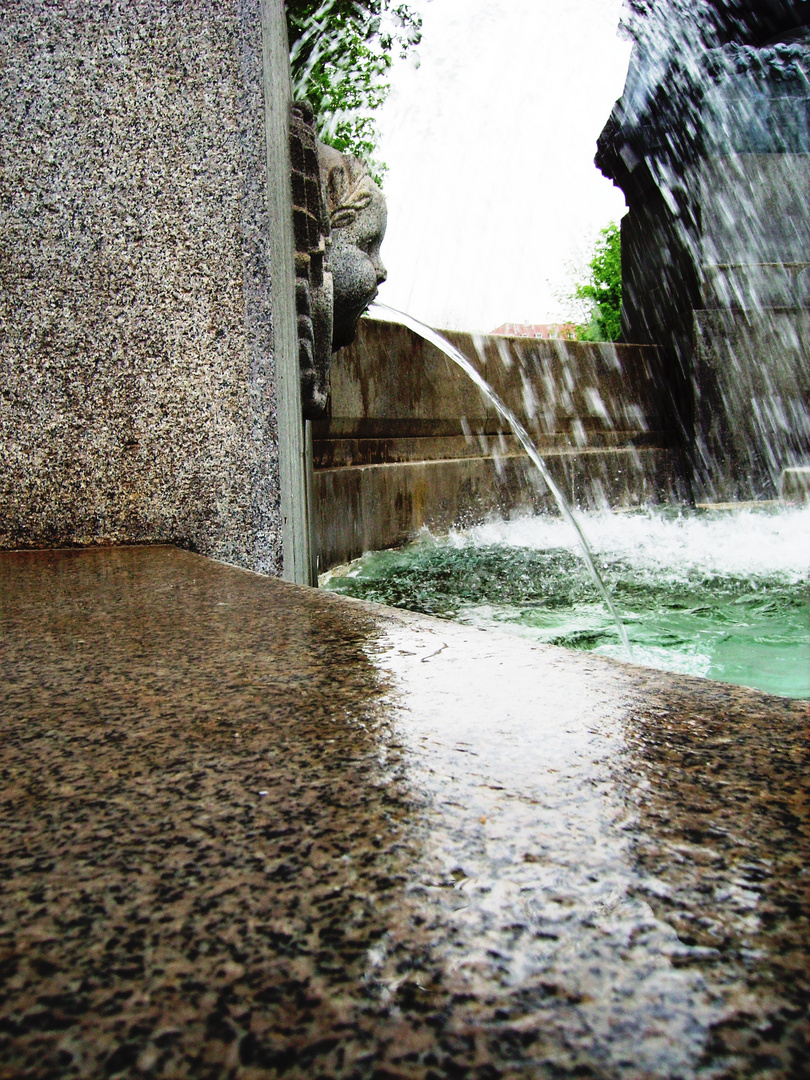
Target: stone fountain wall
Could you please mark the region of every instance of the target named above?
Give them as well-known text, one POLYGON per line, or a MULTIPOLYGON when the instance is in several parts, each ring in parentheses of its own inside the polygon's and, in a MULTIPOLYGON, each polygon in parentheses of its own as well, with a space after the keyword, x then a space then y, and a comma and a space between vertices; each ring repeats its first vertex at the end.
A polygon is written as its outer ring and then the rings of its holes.
POLYGON ((707 500, 774 499, 784 470, 810 466, 810 198, 810 26, 804 4, 708 4, 697 17, 694 7, 663 0, 630 19, 635 43, 624 91, 600 137, 596 163, 625 193, 629 210, 622 223, 623 340, 658 345, 662 353, 662 368, 695 496, 707 500))
POLYGON ((799 127, 804 135, 792 144, 803 152, 785 152, 784 143, 757 141, 750 132, 738 133, 736 144, 701 162, 697 186, 700 210, 699 307, 693 311, 693 381, 695 400, 695 464, 699 490, 724 499, 774 498, 783 470, 810 465, 810 190, 810 95, 778 98, 784 135, 799 127))
POLYGON ((281 567, 280 503, 267 198, 260 0, 195 0, 194 4, 138 0, 81 0, 70 5, 21 0, 5 6, 0 27, 0 156, 3 200, 0 239, 0 338, 2 342, 2 396, 0 400, 0 547, 123 542, 175 542, 238 564, 278 574, 281 567))
MULTIPOLYGON (((546 485, 502 421, 469 379, 435 348, 401 325, 363 318, 354 344, 336 354, 332 363, 330 418, 313 424, 315 506, 320 571, 374 549, 405 543, 424 525, 439 530, 480 521, 491 515, 557 510, 546 485)), ((667 495, 673 474, 671 435, 660 399, 659 358, 656 349, 447 332, 447 336, 478 368, 496 392, 520 418, 538 445, 557 484, 571 503, 586 506, 629 507, 667 495)))

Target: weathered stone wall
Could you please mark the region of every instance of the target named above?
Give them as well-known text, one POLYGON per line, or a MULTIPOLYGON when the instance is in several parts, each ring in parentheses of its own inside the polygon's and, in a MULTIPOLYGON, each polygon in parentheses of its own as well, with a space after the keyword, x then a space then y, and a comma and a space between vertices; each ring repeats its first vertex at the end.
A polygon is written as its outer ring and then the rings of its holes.
POLYGON ((697 17, 690 6, 661 0, 633 22, 636 41, 623 93, 600 137, 596 164, 624 190, 629 209, 622 225, 623 340, 658 345, 663 358, 662 371, 678 426, 693 497, 699 500, 772 499, 778 495, 782 470, 807 466, 810 456, 806 346, 810 292, 810 165, 810 27, 802 4, 711 5, 697 17))
POLYGON ((702 489, 715 500, 772 499, 780 490, 784 470, 807 465, 810 444, 810 311, 793 308, 769 308, 732 311, 717 308, 694 312, 696 344, 696 466, 702 489))
MULTIPOLYGON (((534 438, 569 447, 595 446, 601 440, 631 439, 642 433, 658 436, 668 425, 668 418, 662 414, 657 349, 650 347, 502 336, 445 331, 446 338, 460 349, 510 409, 517 413, 534 438)), ((363 318, 354 344, 334 355, 330 376, 331 396, 329 420, 313 424, 318 464, 318 443, 341 438, 353 440, 461 436, 466 432, 501 433, 509 428, 468 377, 434 346, 400 324, 363 318)))
MULTIPOLYGON (((337 353, 332 363, 330 419, 313 423, 315 471, 314 480, 318 551, 321 571, 370 550, 393 546, 411 539, 424 524, 438 531, 479 521, 493 514, 557 511, 547 486, 494 408, 486 403, 472 381, 433 346, 402 325, 362 319, 355 344, 337 353)), ((667 419, 660 399, 659 356, 655 348, 450 333, 446 336, 463 352, 528 429, 558 487, 571 503, 586 506, 633 506, 664 497, 674 473, 667 419)))
POLYGON ((0 152, 2 211, 0 234, 0 336, 2 359, 0 414, 0 547, 110 542, 172 541, 253 569, 280 572, 281 549, 267 210, 260 0, 76 0, 19 0, 4 7, 0 30, 0 152))

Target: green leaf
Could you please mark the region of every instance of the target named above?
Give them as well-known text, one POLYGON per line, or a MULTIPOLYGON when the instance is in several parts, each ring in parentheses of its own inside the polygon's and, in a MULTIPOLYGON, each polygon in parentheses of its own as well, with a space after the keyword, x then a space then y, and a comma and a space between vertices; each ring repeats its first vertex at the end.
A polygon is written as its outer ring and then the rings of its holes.
POLYGON ((391 88, 387 78, 395 53, 404 58, 421 40, 421 18, 404 3, 395 4, 393 0, 285 0, 291 55, 291 71, 295 98, 310 100, 316 116, 319 137, 325 142, 366 161, 373 178, 379 183, 386 166, 377 160, 378 133, 374 114, 384 102, 391 88))
POLYGON ((591 308, 590 322, 576 327, 576 337, 581 341, 618 341, 621 336, 622 281, 621 272, 621 231, 616 223, 612 222, 600 231, 589 267, 590 272, 587 281, 576 285, 573 295, 576 299, 588 302, 591 308))

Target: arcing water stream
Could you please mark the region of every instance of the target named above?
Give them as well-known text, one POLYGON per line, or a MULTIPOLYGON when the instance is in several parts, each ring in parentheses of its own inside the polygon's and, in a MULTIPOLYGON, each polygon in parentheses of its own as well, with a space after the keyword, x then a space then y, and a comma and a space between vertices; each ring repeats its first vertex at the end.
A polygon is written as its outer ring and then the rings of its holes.
POLYGON ((579 542, 581 552, 590 573, 606 604, 615 623, 627 657, 632 659, 632 651, 627 633, 613 601, 597 568, 587 539, 567 502, 526 430, 512 411, 503 402, 469 360, 442 335, 413 317, 376 301, 369 309, 369 314, 382 319, 401 323, 435 346, 466 374, 506 422, 549 488, 562 516, 574 531, 579 542))
POLYGON ((721 680, 797 698, 810 698, 810 623, 807 604, 810 564, 806 550, 809 508, 773 507, 696 512, 672 507, 652 513, 590 514, 586 535, 522 424, 465 356, 438 332, 389 306, 374 303, 372 315, 403 324, 435 346, 469 377, 510 428, 549 488, 565 521, 541 517, 493 523, 441 538, 426 534, 404 551, 373 553, 326 576, 324 584, 337 591, 482 627, 500 628, 537 641, 634 659, 647 666, 721 680), (577 557, 577 544, 591 579, 577 557))

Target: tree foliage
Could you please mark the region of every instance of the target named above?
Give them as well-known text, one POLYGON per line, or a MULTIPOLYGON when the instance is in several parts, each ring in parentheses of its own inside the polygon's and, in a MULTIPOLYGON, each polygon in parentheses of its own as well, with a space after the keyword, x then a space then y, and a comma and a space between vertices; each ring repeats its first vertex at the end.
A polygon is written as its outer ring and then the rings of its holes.
POLYGON ((421 35, 421 17, 396 0, 285 0, 294 96, 311 102, 317 119, 319 138, 343 152, 349 152, 366 161, 378 180, 386 167, 376 160, 378 137, 374 113, 383 103, 390 89, 387 77, 395 56, 404 57, 419 42, 421 35))
POLYGON ((577 327, 578 340, 593 341, 618 341, 621 335, 622 282, 621 269, 621 235, 619 226, 612 222, 601 230, 590 262, 588 279, 575 287, 574 297, 589 304, 591 312, 589 322, 577 327))

